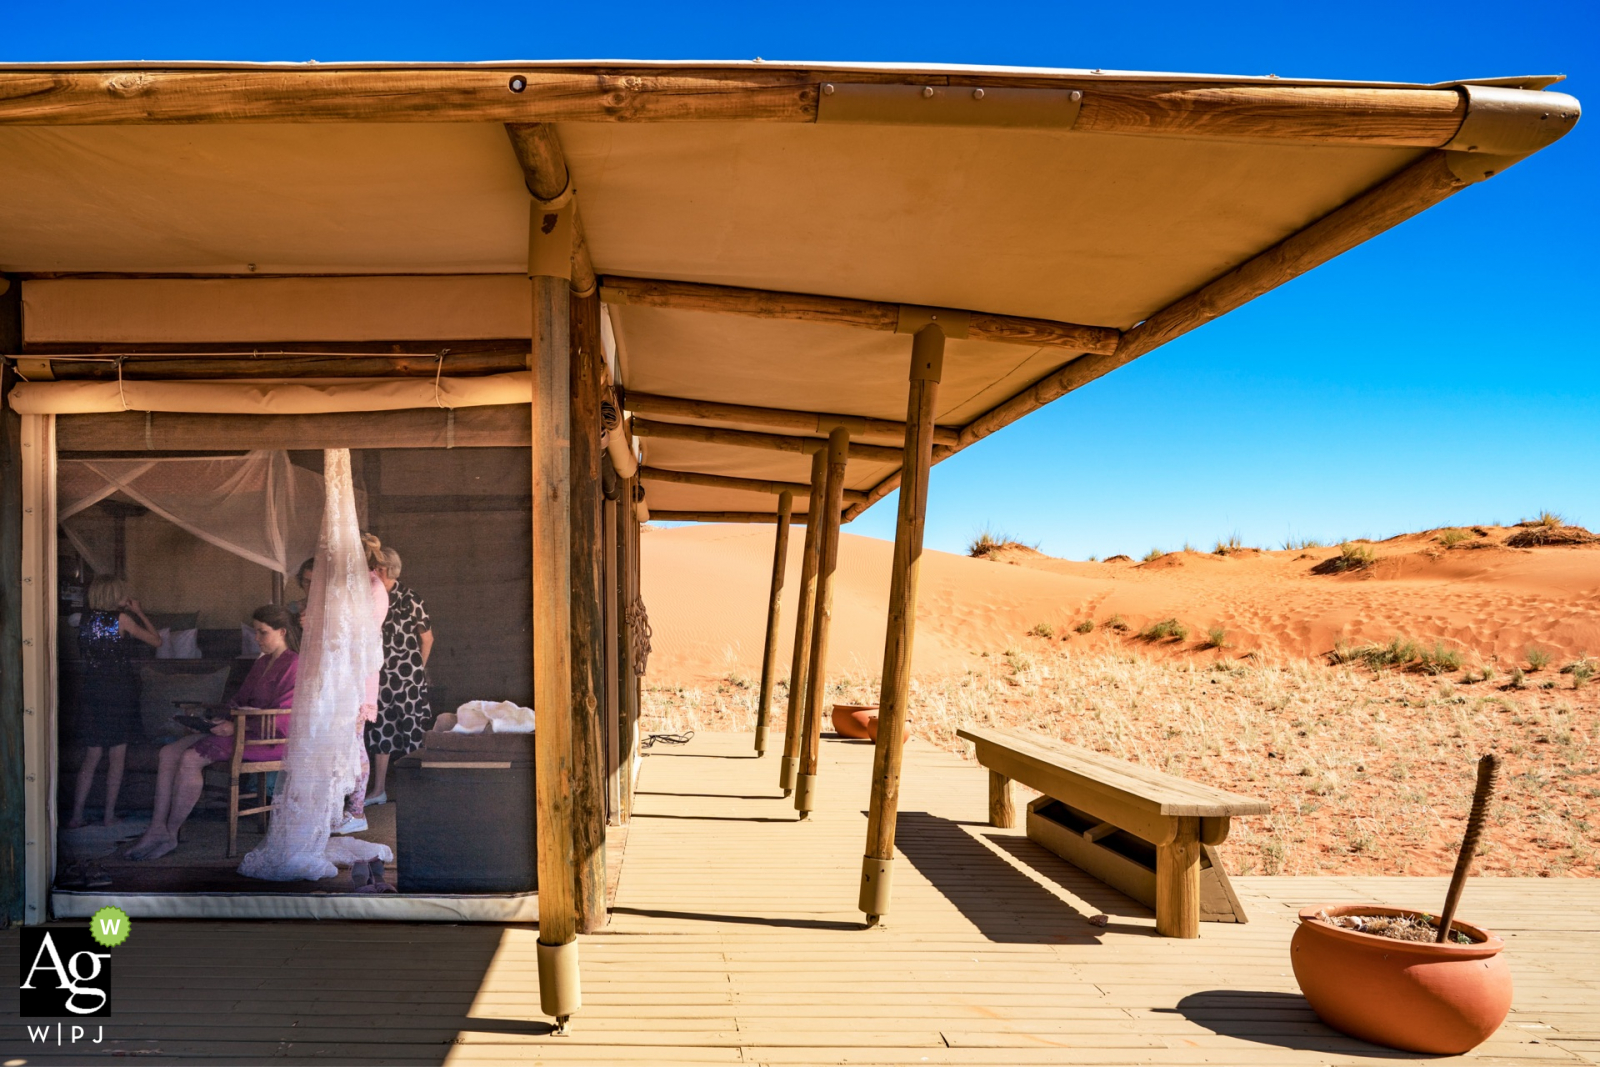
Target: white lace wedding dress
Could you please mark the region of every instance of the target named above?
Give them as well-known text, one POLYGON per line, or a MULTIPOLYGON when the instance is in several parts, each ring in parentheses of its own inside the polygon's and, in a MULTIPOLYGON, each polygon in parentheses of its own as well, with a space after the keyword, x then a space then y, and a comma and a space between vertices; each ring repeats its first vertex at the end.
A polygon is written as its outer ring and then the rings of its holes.
POLYGON ((381 624, 374 619, 370 576, 360 535, 348 448, 325 451, 326 500, 307 602, 289 735, 274 797, 268 834, 264 842, 245 856, 237 870, 246 876, 273 881, 321 880, 358 860, 394 859, 386 845, 348 837, 329 838, 342 813, 345 797, 353 791, 360 775, 361 739, 356 726, 368 678, 380 669, 383 656, 381 624))

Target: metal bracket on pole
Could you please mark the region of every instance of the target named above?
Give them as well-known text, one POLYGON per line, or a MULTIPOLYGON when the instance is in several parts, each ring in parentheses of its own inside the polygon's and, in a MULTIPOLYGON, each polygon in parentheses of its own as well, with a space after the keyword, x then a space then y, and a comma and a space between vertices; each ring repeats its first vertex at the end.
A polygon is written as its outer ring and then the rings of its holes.
POLYGON ((575 236, 575 206, 570 199, 554 210, 547 210, 536 198, 530 204, 528 255, 528 273, 530 277, 542 276, 563 278, 570 281, 572 277, 572 258, 575 236))
POLYGON ((915 305, 900 305, 896 333, 915 334, 928 325, 937 325, 947 338, 963 339, 968 336, 971 313, 965 310, 915 305))
POLYGON ((891 897, 894 859, 882 859, 864 855, 862 867, 862 883, 857 907, 867 916, 868 925, 875 925, 882 915, 887 913, 891 897))
POLYGON ((541 941, 537 942, 536 948, 541 1007, 544 1014, 554 1017, 557 1021, 557 1034, 566 1034, 567 1019, 581 1008, 581 992, 579 978, 578 943, 575 939, 560 945, 548 945, 541 941))

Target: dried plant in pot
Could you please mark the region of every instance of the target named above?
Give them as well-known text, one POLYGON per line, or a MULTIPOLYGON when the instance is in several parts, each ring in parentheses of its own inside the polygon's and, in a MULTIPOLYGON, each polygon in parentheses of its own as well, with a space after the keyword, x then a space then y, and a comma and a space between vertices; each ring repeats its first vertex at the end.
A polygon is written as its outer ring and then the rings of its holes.
POLYGON ((869 739, 869 720, 875 720, 879 704, 843 704, 835 703, 831 709, 831 716, 834 729, 841 737, 853 739, 869 739))
POLYGON ((1503 955, 1504 941, 1486 929, 1453 918, 1476 849, 1496 770, 1496 757, 1489 755, 1480 761, 1473 807, 1442 915, 1436 917, 1421 911, 1366 905, 1321 905, 1304 908, 1290 948, 1295 976, 1309 1004, 1326 1024, 1351 1036, 1396 1049, 1435 1054, 1462 1054, 1486 1040, 1503 1022, 1512 1004, 1512 979, 1503 955))

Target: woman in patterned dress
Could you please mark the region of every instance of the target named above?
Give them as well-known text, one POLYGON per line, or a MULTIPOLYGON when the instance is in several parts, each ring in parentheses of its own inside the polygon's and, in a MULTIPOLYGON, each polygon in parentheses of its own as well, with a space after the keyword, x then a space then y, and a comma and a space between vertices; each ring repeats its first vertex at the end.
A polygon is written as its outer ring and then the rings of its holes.
POLYGON ((412 589, 399 583, 402 566, 401 556, 393 548, 383 547, 377 573, 389 595, 389 610, 383 625, 385 661, 381 672, 377 720, 367 727, 367 746, 372 753, 372 776, 366 803, 385 804, 387 770, 392 755, 407 755, 421 746, 424 733, 432 724, 425 667, 435 640, 424 604, 412 589))
POLYGON ((69 724, 69 740, 85 746, 85 756, 79 769, 69 830, 87 825, 85 809, 102 753, 110 750, 102 821, 107 827, 117 824, 115 810, 122 781, 128 743, 144 740, 140 709, 139 679, 132 659, 136 641, 157 649, 163 643, 158 631, 128 592, 127 584, 119 578, 96 577, 88 590, 88 611, 84 613, 79 630, 79 648, 86 670, 83 688, 83 706, 77 719, 69 724))

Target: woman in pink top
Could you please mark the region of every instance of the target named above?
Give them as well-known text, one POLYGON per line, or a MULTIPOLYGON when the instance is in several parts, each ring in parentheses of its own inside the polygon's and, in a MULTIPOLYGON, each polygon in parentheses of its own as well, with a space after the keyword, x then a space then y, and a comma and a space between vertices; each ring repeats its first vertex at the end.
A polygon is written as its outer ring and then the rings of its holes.
MULTIPOLYGON (((163 747, 160 754, 155 802, 150 829, 126 854, 133 859, 152 859, 171 853, 177 846, 178 831, 197 803, 203 789, 203 768, 210 763, 232 759, 234 723, 230 721, 216 725, 209 734, 193 734, 163 747)), ((234 708, 287 709, 273 718, 277 736, 287 736, 298 665, 298 630, 285 608, 269 604, 254 611, 252 626, 261 652, 232 701, 234 708)), ((251 761, 268 761, 282 759, 284 745, 247 747, 244 759, 251 761)), ((253 721, 264 725, 265 718, 253 721)))

